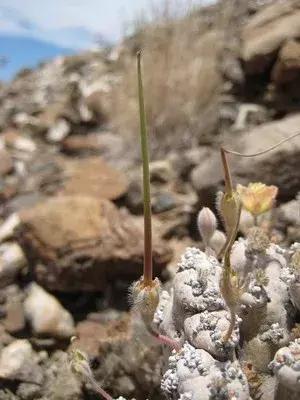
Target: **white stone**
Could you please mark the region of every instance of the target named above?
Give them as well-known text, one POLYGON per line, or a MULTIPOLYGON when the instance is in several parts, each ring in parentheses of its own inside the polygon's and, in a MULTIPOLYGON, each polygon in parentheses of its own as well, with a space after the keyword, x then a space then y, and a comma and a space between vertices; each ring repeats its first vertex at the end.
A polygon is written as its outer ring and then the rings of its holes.
POLYGON ((55 124, 48 130, 47 135, 47 139, 51 142, 56 143, 62 141, 70 132, 70 126, 66 120, 61 118, 57 120, 55 124))
POLYGON ((20 218, 18 214, 17 213, 13 213, 6 219, 0 227, 0 242, 1 242, 8 239, 13 236, 15 230, 20 224, 20 218))
POLYGON ((25 314, 31 325, 33 330, 36 334, 40 334, 66 338, 72 336, 74 333, 74 322, 70 313, 62 307, 55 297, 46 292, 44 289, 35 283, 32 283, 28 289, 28 295, 24 303, 25 314))
POLYGON ((0 245, 0 286, 4 286, 14 281, 14 279, 20 270, 26 265, 27 261, 23 252, 20 246, 16 243, 4 243, 0 245))
POLYGON ((30 153, 35 152, 37 148, 36 144, 29 138, 27 137, 18 137, 15 141, 13 145, 16 149, 22 151, 30 153))

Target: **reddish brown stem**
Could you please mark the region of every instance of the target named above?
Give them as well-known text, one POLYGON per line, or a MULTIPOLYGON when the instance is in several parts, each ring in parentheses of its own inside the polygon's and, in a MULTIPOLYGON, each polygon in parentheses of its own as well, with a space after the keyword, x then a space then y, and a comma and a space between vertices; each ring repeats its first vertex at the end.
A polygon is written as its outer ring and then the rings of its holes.
POLYGON ((178 352, 179 351, 181 347, 179 343, 175 340, 167 336, 163 335, 162 335, 157 332, 152 328, 149 329, 149 330, 152 336, 158 341, 162 344, 166 345, 174 349, 178 352))
POLYGON ((101 387, 96 381, 94 378, 90 378, 90 382, 96 392, 105 400, 114 400, 112 396, 111 396, 103 389, 101 387))
POLYGON ((231 175, 228 163, 226 151, 222 146, 220 150, 221 152, 221 157, 224 171, 225 183, 225 193, 232 195, 233 191, 233 187, 231 175))
POLYGON ((140 123, 141 148, 143 167, 143 187, 144 209, 144 272, 143 270, 144 282, 146 285, 151 284, 153 277, 152 254, 152 221, 151 204, 150 183, 149 162, 148 141, 146 124, 146 120, 144 100, 142 76, 141 65, 141 53, 138 51, 137 56, 138 90, 139 103, 140 123))

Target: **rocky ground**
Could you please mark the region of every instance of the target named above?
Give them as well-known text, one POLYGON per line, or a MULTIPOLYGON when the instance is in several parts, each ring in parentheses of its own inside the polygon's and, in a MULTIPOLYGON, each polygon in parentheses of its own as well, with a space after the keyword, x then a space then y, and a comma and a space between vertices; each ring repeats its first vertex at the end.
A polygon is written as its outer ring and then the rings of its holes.
MULTIPOLYGON (((77 335, 78 347, 90 355, 97 380, 114 396, 121 395, 138 399, 161 399, 160 381, 164 367, 163 349, 152 341, 134 314, 128 312, 127 290, 131 282, 141 276, 143 256, 143 239, 141 182, 135 73, 135 50, 140 47, 145 47, 146 96, 149 100, 149 124, 152 152, 151 173, 154 220, 154 273, 166 282, 172 277, 180 254, 188 244, 202 247, 196 229, 195 217, 201 205, 214 206, 215 194, 224 185, 217 146, 224 142, 228 148, 251 153, 261 150, 298 131, 300 126, 300 0, 288 1, 242 2, 224 1, 214 6, 200 10, 182 20, 145 28, 113 49, 88 52, 48 62, 31 71, 22 71, 11 83, 0 86, 0 288, 0 399, 34 399, 67 400, 96 398, 91 388, 74 377, 67 367, 70 336, 77 335), (172 42, 184 48, 192 36, 192 59, 172 55, 172 42), (165 65, 149 66, 149 54, 158 57, 159 53, 166 54, 165 65), (160 73, 167 64, 168 81, 162 82, 160 73), (155 37, 160 37, 161 48, 155 46, 155 37)), ((240 183, 258 181, 279 186, 279 197, 273 220, 273 233, 278 243, 288 244, 300 239, 300 207, 299 202, 300 172, 300 138, 295 139, 256 159, 230 159, 235 179, 240 183)))

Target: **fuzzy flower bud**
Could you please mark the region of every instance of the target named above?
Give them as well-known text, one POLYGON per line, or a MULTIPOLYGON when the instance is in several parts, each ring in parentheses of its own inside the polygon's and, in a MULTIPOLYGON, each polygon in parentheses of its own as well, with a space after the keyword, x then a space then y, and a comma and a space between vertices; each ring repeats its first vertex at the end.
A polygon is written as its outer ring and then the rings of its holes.
POLYGON ((218 254, 224 246, 226 242, 226 238, 225 234, 221 231, 220 230, 216 230, 210 240, 210 247, 218 254))
POLYGON ((88 380, 92 377, 92 371, 91 371, 87 355, 81 351, 77 349, 73 349, 71 355, 70 365, 72 372, 88 380))
MULTIPOLYGON (((97 383, 95 379, 89 363, 88 356, 83 352, 78 349, 72 349, 70 356, 70 366, 73 373, 79 376, 85 380, 85 381, 90 383, 93 388, 103 399, 108 400, 113 400, 113 398, 97 383)), ((71 340, 72 344, 76 338, 74 336, 71 340)))
POLYGON ((130 289, 130 299, 134 309, 139 311, 146 325, 151 324, 157 307, 159 302, 160 287, 160 281, 156 277, 151 283, 151 285, 145 285, 143 278, 140 279, 140 280, 133 283, 130 289))
POLYGON ((232 194, 226 194, 228 193, 223 194, 220 198, 220 212, 222 217, 224 221, 225 227, 228 234, 232 233, 238 225, 240 216, 241 208, 241 202, 239 196, 237 192, 233 192, 232 194))
POLYGON ((199 212, 197 220, 198 229, 203 240, 206 246, 208 246, 210 240, 214 233, 215 233, 217 225, 217 221, 215 216, 213 212, 207 207, 203 207, 201 211, 199 212))
POLYGON ((246 250, 244 243, 240 242, 237 242, 233 247, 231 252, 230 259, 233 270, 239 274, 243 274, 246 264, 247 260, 245 252, 246 250))

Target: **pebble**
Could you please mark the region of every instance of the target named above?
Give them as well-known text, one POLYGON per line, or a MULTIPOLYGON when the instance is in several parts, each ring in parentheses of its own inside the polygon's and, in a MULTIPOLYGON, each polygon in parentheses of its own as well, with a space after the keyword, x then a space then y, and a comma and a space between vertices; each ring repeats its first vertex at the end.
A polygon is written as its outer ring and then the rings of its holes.
POLYGON ((17 213, 13 213, 6 219, 0 227, 0 242, 1 242, 8 239, 12 237, 16 228, 20 225, 20 219, 18 214, 17 213))
POLYGON ((43 377, 41 368, 38 364, 38 356, 33 350, 31 345, 28 340, 15 340, 10 344, 3 349, 0 356, 0 378, 4 379, 11 380, 25 381, 33 383, 41 383, 43 377))
POLYGON ((24 303, 25 314, 34 332, 39 335, 48 335, 60 338, 67 338, 74 335, 74 322, 70 313, 62 307, 55 297, 46 292, 44 289, 35 283, 31 283, 28 289, 28 295, 24 303))
POLYGON ((16 243, 4 243, 0 245, 0 287, 3 287, 13 282, 21 269, 26 265, 27 261, 23 252, 20 246, 16 243))

